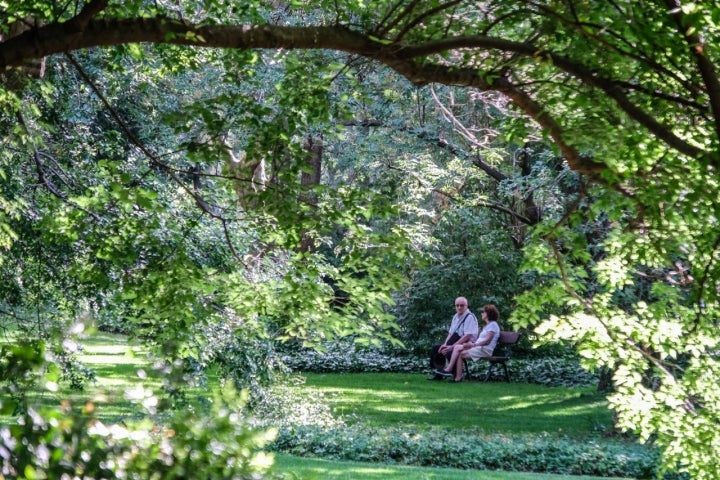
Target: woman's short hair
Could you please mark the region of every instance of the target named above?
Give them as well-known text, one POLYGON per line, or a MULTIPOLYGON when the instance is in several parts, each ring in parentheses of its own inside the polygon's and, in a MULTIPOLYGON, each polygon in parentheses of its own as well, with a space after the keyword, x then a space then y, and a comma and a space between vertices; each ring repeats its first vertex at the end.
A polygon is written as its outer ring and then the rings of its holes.
POLYGON ((497 321, 499 318, 499 313, 496 307, 492 304, 488 304, 483 307, 483 311, 487 314, 489 320, 492 321, 497 321))

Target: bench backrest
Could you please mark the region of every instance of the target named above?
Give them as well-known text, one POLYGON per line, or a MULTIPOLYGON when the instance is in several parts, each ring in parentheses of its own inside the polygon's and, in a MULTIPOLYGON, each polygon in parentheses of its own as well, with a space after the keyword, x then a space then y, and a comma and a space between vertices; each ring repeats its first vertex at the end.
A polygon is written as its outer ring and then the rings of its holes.
POLYGON ((510 346, 518 343, 520 336, 520 332, 506 331, 501 331, 499 339, 497 344, 493 353, 493 357, 510 357, 510 346))
POLYGON ((519 341, 520 336, 520 332, 504 331, 500 331, 500 337, 498 343, 510 345, 515 344, 519 341))

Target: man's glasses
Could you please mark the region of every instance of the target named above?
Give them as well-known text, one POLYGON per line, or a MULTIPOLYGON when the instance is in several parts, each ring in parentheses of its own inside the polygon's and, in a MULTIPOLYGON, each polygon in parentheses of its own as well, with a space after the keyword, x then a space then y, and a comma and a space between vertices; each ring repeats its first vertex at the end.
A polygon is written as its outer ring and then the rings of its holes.
POLYGON ((455 307, 462 307, 466 306, 466 304, 455 304, 455 307))

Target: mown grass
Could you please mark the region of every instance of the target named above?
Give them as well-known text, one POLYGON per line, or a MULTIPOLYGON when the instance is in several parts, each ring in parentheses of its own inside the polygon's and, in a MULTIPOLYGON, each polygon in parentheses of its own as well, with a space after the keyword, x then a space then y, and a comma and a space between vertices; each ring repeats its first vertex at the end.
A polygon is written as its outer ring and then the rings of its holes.
POLYGON ((94 371, 96 376, 83 392, 64 390, 60 393, 70 400, 76 402, 83 398, 89 398, 97 407, 96 411, 99 419, 108 424, 143 415, 138 409, 137 405, 126 398, 126 391, 136 387, 140 387, 157 389, 161 383, 152 370, 152 366, 147 356, 147 350, 136 343, 128 341, 126 337, 107 333, 97 332, 82 339, 82 351, 78 359, 94 371))
POLYGON ((603 396, 589 388, 546 387, 528 384, 470 381, 457 384, 446 382, 426 381, 426 375, 417 374, 368 373, 364 374, 305 374, 306 384, 301 388, 323 392, 330 400, 335 414, 343 416, 349 424, 359 422, 376 427, 399 426, 410 426, 418 428, 432 428, 436 427, 452 429, 472 427, 478 431, 486 433, 515 433, 520 434, 553 433, 574 437, 594 436, 612 428, 612 415, 603 396))
MULTIPOLYGON (((95 373, 95 379, 86 382, 84 390, 70 389, 66 383, 60 382, 58 391, 46 390, 28 393, 27 398, 30 404, 45 407, 55 408, 63 402, 68 402, 75 405, 82 405, 88 402, 95 404, 95 412, 99 420, 105 423, 114 423, 133 418, 141 417, 144 413, 139 410, 137 405, 126 398, 126 392, 130 389, 138 387, 151 388, 158 388, 161 382, 152 371, 152 366, 147 356, 147 350, 139 345, 131 342, 124 336, 99 332, 95 332, 91 335, 84 336, 80 342, 82 349, 78 352, 77 359, 95 373)), ((11 421, 7 418, 0 418, 0 423, 11 421)), ((4 342, 13 341, 11 337, 4 342)))

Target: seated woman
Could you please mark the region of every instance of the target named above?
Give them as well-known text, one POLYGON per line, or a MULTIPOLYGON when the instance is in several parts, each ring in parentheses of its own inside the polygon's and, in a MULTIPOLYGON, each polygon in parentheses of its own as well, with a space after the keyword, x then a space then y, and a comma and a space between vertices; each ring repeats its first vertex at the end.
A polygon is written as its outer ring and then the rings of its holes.
POLYGON ((454 345, 452 355, 446 368, 441 370, 434 370, 437 375, 448 377, 453 375, 452 370, 454 366, 455 375, 454 382, 458 382, 462 381, 463 367, 463 360, 468 358, 475 360, 484 357, 491 357, 499 339, 500 335, 500 329, 498 324, 499 314, 497 309, 494 305, 488 304, 483 307, 482 314, 482 319, 486 322, 476 342, 467 342, 454 345))

